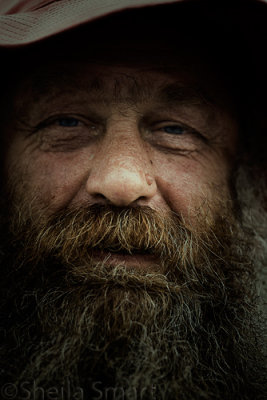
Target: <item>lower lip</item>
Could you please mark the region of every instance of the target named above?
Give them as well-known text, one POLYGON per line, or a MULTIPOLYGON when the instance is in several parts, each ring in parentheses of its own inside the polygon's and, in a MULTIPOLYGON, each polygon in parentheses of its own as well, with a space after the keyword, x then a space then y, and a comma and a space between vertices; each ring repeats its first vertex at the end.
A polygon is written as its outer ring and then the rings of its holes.
POLYGON ((92 253, 92 257, 95 262, 104 262, 104 264, 112 266, 116 266, 121 265, 131 269, 132 268, 137 269, 154 270, 159 266, 156 257, 152 255, 148 254, 136 254, 132 255, 116 253, 112 253, 107 251, 101 251, 97 250, 92 253))

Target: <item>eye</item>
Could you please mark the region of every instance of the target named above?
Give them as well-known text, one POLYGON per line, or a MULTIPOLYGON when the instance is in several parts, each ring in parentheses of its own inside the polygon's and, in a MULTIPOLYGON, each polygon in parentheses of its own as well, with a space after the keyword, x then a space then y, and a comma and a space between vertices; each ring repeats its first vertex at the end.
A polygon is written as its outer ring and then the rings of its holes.
POLYGON ((161 130, 169 134, 176 135, 181 135, 185 133, 185 128, 181 126, 177 125, 168 125, 170 126, 165 126, 161 128, 161 130))
POLYGON ((61 117, 63 118, 58 118, 57 122, 59 126, 64 127, 77 127, 79 125, 80 121, 78 119, 71 117, 61 117))
POLYGON ((178 151, 179 153, 184 152, 191 152, 195 151, 201 147, 205 141, 205 139, 202 134, 197 131, 192 127, 183 123, 178 120, 166 120, 168 119, 149 123, 148 125, 149 127, 144 135, 149 142, 153 145, 159 149, 166 151, 167 148, 171 151, 178 151))

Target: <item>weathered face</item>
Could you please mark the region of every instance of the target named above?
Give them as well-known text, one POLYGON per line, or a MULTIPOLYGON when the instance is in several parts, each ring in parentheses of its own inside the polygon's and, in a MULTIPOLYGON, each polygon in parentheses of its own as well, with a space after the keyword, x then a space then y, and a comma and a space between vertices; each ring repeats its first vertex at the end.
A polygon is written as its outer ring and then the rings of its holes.
MULTIPOLYGON (((222 203, 229 198, 229 181, 236 149, 237 125, 232 110, 230 96, 224 87, 223 76, 219 73, 217 64, 209 60, 201 60, 200 52, 189 54, 182 44, 178 49, 171 48, 167 50, 160 45, 155 49, 147 47, 147 53, 137 48, 112 49, 112 43, 109 48, 109 63, 105 49, 97 55, 84 48, 72 55, 67 50, 64 59, 53 56, 38 64, 20 80, 14 95, 14 104, 6 130, 8 139, 6 166, 8 180, 18 183, 15 189, 19 198, 27 198, 36 209, 46 208, 47 215, 63 208, 71 208, 88 204, 112 204, 118 207, 133 206, 147 206, 163 213, 171 211, 194 223, 194 218, 210 204, 217 213, 222 203), (131 57, 131 62, 124 61, 131 57)), ((124 257, 119 260, 145 265, 145 256, 136 256, 135 260, 124 257)))
MULTIPOLYGON (((256 398, 257 372, 261 368, 257 326, 254 322, 254 266, 250 252, 251 238, 245 236, 235 212, 231 177, 236 163, 239 122, 227 75, 219 59, 206 42, 196 39, 189 40, 180 37, 177 43, 147 39, 122 37, 121 42, 111 39, 85 46, 85 36, 78 36, 78 42, 65 40, 52 45, 39 45, 31 55, 25 53, 21 72, 7 103, 3 130, 5 145, 6 214, 0 227, 0 235, 4 243, 1 249, 1 315, 6 322, 5 345, 1 347, 0 369, 7 376, 6 382, 28 382, 33 392, 36 386, 46 389, 63 387, 67 376, 71 386, 83 387, 86 399, 96 395, 96 383, 101 381, 103 388, 132 388, 139 393, 153 385, 158 399, 189 398, 232 399, 256 398), (16 369, 7 368, 16 359, 16 369)), ((138 398, 155 398, 153 393, 138 398)))

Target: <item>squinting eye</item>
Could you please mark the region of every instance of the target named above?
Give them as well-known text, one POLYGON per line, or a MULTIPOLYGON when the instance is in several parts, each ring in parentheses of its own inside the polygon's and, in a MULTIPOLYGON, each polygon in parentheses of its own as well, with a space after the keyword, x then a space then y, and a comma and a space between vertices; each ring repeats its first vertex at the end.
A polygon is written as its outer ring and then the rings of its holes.
POLYGON ((64 127, 77 127, 79 123, 79 120, 75 118, 71 117, 66 117, 62 118, 59 118, 58 121, 58 125, 64 127))
POLYGON ((175 125, 173 126, 169 125, 171 126, 166 126, 161 128, 161 130, 165 131, 166 133, 176 135, 180 135, 184 133, 185 132, 185 128, 181 127, 183 126, 175 125))

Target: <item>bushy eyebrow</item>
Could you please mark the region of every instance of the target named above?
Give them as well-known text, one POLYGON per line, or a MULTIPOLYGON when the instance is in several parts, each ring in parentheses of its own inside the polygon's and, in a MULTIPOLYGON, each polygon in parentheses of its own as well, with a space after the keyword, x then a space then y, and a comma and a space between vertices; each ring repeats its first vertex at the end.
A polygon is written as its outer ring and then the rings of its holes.
POLYGON ((77 92, 89 97, 94 96, 94 101, 108 104, 124 102, 134 104, 148 100, 154 99, 158 106, 165 106, 171 108, 180 105, 190 105, 211 107, 214 103, 200 87, 187 86, 180 81, 176 81, 163 84, 156 89, 152 89, 155 82, 147 81, 144 79, 138 79, 133 75, 121 74, 120 78, 114 78, 112 88, 112 90, 107 90, 107 85, 105 81, 101 76, 97 76, 86 82, 81 82, 69 74, 64 74, 60 75, 51 73, 42 75, 37 74, 31 77, 30 82, 31 90, 35 99, 40 98, 43 96, 47 98, 56 96, 62 94, 77 92))

